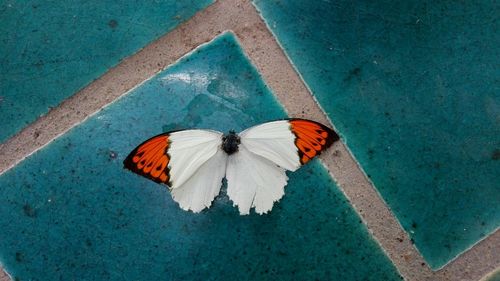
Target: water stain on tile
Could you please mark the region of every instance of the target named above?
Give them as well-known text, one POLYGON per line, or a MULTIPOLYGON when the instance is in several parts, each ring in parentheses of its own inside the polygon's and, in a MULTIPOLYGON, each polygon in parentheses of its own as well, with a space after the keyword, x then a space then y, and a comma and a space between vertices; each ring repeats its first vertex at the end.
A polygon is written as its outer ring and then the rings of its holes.
POLYGON ((27 1, 1 1, 0 6, 0 93, 3 103, 0 99, 0 143, 67 98, 97 78, 124 58, 132 54, 163 34, 171 30, 180 23, 213 2, 213 0, 154 1, 150 0, 137 2, 101 1, 52 1, 31 0, 27 1))
POLYGON ((313 161, 295 173, 291 173, 286 195, 268 215, 240 216, 223 190, 210 209, 198 214, 182 211, 172 199, 167 189, 123 169, 122 160, 135 146, 146 138, 166 130, 191 127, 215 129, 221 131, 240 130, 265 121, 286 117, 285 113, 243 53, 233 35, 226 34, 205 45, 31 156, 0 177, 0 225, 5 235, 0 241, 0 261, 9 273, 21 280, 66 280, 70 278, 81 280, 330 280, 401 280, 396 269, 375 242, 348 202, 319 161, 313 161))
POLYGON ((500 96, 498 92, 498 65, 500 38, 500 27, 497 17, 500 7, 495 1, 457 5, 441 1, 306 1, 302 0, 282 1, 268 1, 254 0, 263 17, 319 102, 342 135, 353 154, 431 266, 436 270, 500 226, 500 168, 498 150, 500 143, 500 96))

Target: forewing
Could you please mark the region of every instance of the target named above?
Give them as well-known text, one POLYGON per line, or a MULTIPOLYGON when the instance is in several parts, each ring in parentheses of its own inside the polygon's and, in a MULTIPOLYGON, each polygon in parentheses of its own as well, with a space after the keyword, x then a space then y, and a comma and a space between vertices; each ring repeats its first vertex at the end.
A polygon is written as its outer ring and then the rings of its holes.
POLYGON ((250 208, 254 207, 256 212, 260 214, 266 213, 272 209, 274 202, 279 200, 284 194, 284 187, 287 183, 288 178, 286 175, 285 170, 269 160, 256 154, 251 153, 244 145, 240 145, 239 151, 228 157, 226 176, 228 186, 227 193, 233 204, 239 208, 240 214, 249 214, 250 208))
POLYGON ((297 147, 301 165, 305 164, 313 158, 318 155, 327 148, 334 142, 340 139, 336 132, 320 123, 314 121, 302 119, 290 119, 289 121, 291 130, 295 136, 295 146, 297 147))
POLYGON ((301 166, 298 150, 295 144, 295 136, 290 129, 290 125, 288 120, 281 120, 261 124, 250 128, 240 133, 241 143, 244 146, 251 152, 273 162, 277 165, 287 170, 294 171, 301 166))
POLYGON ((206 130, 185 130, 161 134, 146 141, 133 150, 130 154, 124 161, 124 166, 129 169, 138 174, 146 177, 156 182, 167 184, 173 189, 179 187, 184 183, 207 161, 216 154, 220 148, 222 141, 222 133, 206 130))
POLYGON ((168 153, 170 156, 170 161, 168 165, 170 172, 170 178, 171 188, 174 189, 180 187, 208 160, 216 154, 220 147, 222 142, 222 133, 214 131, 202 130, 184 130, 171 133, 169 137, 170 143, 168 153))
POLYGON ((152 180, 158 183, 168 184, 170 179, 168 165, 170 158, 167 152, 169 145, 169 134, 161 134, 147 140, 141 144, 130 153, 124 161, 124 167, 136 173, 152 180))
POLYGON ((317 122, 303 119, 289 119, 270 122, 258 125, 250 128, 240 133, 241 143, 250 151, 271 161, 287 170, 294 171, 327 148, 335 141, 339 139, 338 135, 331 129, 317 122))

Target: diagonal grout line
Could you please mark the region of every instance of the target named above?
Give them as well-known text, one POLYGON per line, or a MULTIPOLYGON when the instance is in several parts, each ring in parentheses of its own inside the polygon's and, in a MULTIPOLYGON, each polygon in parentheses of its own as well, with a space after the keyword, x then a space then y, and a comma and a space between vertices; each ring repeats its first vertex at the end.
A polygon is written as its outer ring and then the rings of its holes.
POLYGON ((496 279, 492 279, 495 275, 495 277, 500 276, 500 267, 497 268, 493 271, 491 272, 487 275, 483 277, 480 281, 489 281, 498 280, 496 279))
POLYGON ((44 116, 40 118, 0 145, 0 174, 9 169, 56 138, 118 98, 134 87, 168 66, 199 45, 210 40, 221 32, 231 19, 228 15, 223 13, 217 2, 197 14, 187 22, 183 23, 169 33, 150 44, 135 54, 125 59, 118 65, 74 95, 63 102, 44 116))
MULTIPOLYGON (((0 174, 11 168, 24 159, 121 96, 128 91, 176 61, 180 57, 226 30, 232 30, 237 36, 243 48, 264 79, 291 116, 311 118, 323 122, 329 122, 307 87, 249 0, 219 0, 172 31, 125 60, 43 117, 39 119, 0 146, 0 174)), ((448 264, 441 270, 434 272, 429 268, 421 256, 411 243, 409 237, 358 165, 354 158, 344 144, 337 142, 329 151, 320 157, 367 226, 406 280, 478 280, 500 265, 500 231, 497 231, 448 264)))
MULTIPOLYGON (((343 143, 336 143, 331 150, 334 153, 320 157, 364 221, 405 279, 410 280, 477 280, 500 264, 500 232, 496 232, 484 240, 437 272, 432 271, 412 244, 409 237, 359 166, 350 152, 343 143)), ((254 8, 253 12, 257 18, 252 23, 252 28, 234 29, 245 51, 256 66, 266 82, 270 87, 291 116, 312 118, 319 121, 330 123, 326 116, 297 72, 268 28, 254 8)), ((245 4, 252 5, 248 0, 245 4)))
POLYGON ((442 277, 452 277, 453 280, 462 280, 466 281, 471 280, 478 280, 492 271, 500 269, 500 231, 498 228, 496 231, 484 239, 477 243, 470 249, 460 255, 455 259, 449 263, 443 268, 437 271, 435 275, 442 277))

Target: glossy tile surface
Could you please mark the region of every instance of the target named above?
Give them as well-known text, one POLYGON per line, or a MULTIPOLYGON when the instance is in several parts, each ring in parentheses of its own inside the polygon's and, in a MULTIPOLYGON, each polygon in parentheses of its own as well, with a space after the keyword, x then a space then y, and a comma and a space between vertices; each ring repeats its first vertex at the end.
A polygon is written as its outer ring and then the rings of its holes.
POLYGON ((43 1, 39 0, 19 1, 0 1, 0 143, 11 136, 38 117, 100 76, 111 67, 187 19, 199 10, 209 5, 213 0, 115 1, 43 1))
POLYGON ((125 156, 144 139, 167 130, 186 128, 209 128, 225 131, 232 129, 240 130, 261 122, 286 117, 285 113, 242 52, 232 34, 225 34, 181 60, 30 157, 0 177, 0 225, 4 235, 0 242, 0 261, 9 273, 21 280, 66 280, 70 277, 80 280, 312 280, 400 280, 393 265, 373 240, 348 202, 319 162, 313 161, 295 173, 291 173, 286 195, 269 215, 240 216, 223 191, 211 208, 199 214, 182 211, 172 199, 167 189, 123 169, 122 162, 125 156))
POLYGON ((334 123, 354 155, 402 224, 410 234, 419 250, 433 268, 438 268, 500 226, 500 96, 498 87, 500 47, 498 14, 500 7, 496 1, 465 2, 460 4, 442 1, 266 1, 254 0, 255 4, 318 101, 334 123))

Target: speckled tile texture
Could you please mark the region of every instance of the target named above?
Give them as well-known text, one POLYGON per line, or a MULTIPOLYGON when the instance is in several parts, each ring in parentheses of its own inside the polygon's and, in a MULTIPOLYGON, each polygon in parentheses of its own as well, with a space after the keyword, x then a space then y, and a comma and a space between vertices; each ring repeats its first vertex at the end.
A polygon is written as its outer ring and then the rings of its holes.
POLYGON ((26 1, 8 1, 0 2, 0 142, 4 141, 24 127, 97 78, 125 57, 131 55, 150 42, 192 16, 196 12, 214 1, 208 0, 189 0, 175 1, 171 0, 151 1, 47 1, 32 0, 26 1))
POLYGON ((400 280, 398 273, 368 232, 342 193, 338 189, 320 162, 316 160, 291 175, 286 195, 269 215, 240 216, 223 191, 211 209, 198 214, 182 211, 171 199, 169 192, 163 187, 122 169, 122 161, 126 154, 145 138, 163 131, 188 127, 209 128, 225 131, 232 129, 240 130, 257 123, 287 116, 245 57, 231 34, 226 34, 186 57, 34 154, 0 177, 0 225, 5 236, 0 241, 0 261, 12 276, 21 280, 120 280, 330 280, 400 280))
POLYGON ((346 143, 432 268, 438 269, 500 226, 500 165, 499 158, 500 140, 498 80, 498 65, 500 38, 498 31, 500 27, 497 18, 500 7, 494 0, 456 4, 443 1, 300 1, 266 1, 254 0, 255 4, 314 95, 342 135, 346 143))

